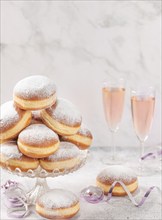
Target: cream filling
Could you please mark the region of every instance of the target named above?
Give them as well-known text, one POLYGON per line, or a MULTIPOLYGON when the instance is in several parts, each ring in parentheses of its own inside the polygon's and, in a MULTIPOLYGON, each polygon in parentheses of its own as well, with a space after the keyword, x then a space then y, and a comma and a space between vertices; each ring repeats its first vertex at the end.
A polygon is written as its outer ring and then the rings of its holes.
POLYGON ((48 98, 41 100, 28 100, 22 99, 16 96, 14 96, 14 101, 19 105, 26 109, 34 109, 43 108, 47 106, 50 106, 52 102, 53 103, 55 99, 56 101, 56 94, 54 94, 54 95, 48 98))
POLYGON ((63 136, 63 140, 65 137, 65 140, 70 141, 72 141, 83 144, 83 145, 90 146, 92 142, 92 139, 88 137, 84 136, 83 136, 76 134, 77 135, 67 136, 63 136))
POLYGON ((79 130, 80 126, 78 127, 73 127, 65 125, 62 124, 55 120, 47 114, 45 110, 42 110, 41 115, 42 117, 45 121, 48 126, 55 131, 61 135, 61 134, 64 135, 62 134, 68 135, 72 135, 74 134, 79 130))
POLYGON ((20 149, 20 152, 22 148, 22 151, 30 154, 30 153, 39 155, 43 154, 47 154, 47 155, 51 153, 52 152, 56 151, 59 146, 60 143, 59 142, 55 144, 48 147, 33 147, 23 144, 18 140, 18 145, 20 149))
POLYGON ((0 158, 0 162, 6 165, 7 166, 14 166, 16 168, 21 168, 22 166, 22 169, 36 169, 38 167, 39 163, 39 161, 37 160, 29 161, 25 161, 17 159, 14 159, 8 158, 5 156, 1 155, 0 158))
POLYGON ((15 126, 8 130, 4 132, 0 133, 0 139, 4 140, 7 139, 8 139, 19 133, 25 126, 27 126, 26 122, 27 124, 27 122, 31 117, 31 112, 27 111, 26 112, 25 114, 22 118, 15 126))
POLYGON ((74 158, 72 159, 68 159, 61 161, 54 161, 40 160, 40 164, 44 169, 53 171, 54 170, 58 169, 60 170, 64 169, 68 169, 72 168, 77 164, 79 163, 79 159, 78 158, 74 158))
MULTIPOLYGON (((107 185, 102 183, 97 180, 97 186, 101 188, 105 193, 109 193, 108 192, 110 189, 111 185, 107 185)), ((135 190, 138 186, 138 181, 135 181, 134 183, 127 185, 126 185, 129 191, 131 192, 135 190)), ((123 190, 122 186, 115 186, 113 190, 113 193, 120 193, 118 194, 122 193, 125 193, 124 188, 123 190)))
POLYGON ((47 216, 48 218, 48 216, 55 217, 60 217, 69 216, 73 215, 79 211, 80 207, 79 203, 75 204, 77 205, 67 208, 61 208, 54 210, 55 209, 50 209, 44 208, 40 206, 37 203, 36 206, 36 210, 37 212, 45 217, 47 216))

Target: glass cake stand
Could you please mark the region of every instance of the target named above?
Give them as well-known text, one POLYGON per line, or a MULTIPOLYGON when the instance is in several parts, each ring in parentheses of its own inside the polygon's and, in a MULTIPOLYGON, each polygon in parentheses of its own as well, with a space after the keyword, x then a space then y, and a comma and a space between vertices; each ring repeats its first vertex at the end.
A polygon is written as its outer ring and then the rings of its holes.
POLYGON ((70 169, 62 170, 56 169, 51 172, 48 172, 40 167, 40 166, 36 169, 35 170, 31 170, 31 169, 26 172, 21 171, 18 167, 14 170, 12 170, 8 167, 3 169, 7 170, 10 174, 14 174, 23 177, 36 178, 36 182, 34 187, 27 193, 28 203, 28 204, 33 205, 36 203, 37 198, 38 198, 44 193, 50 189, 47 183, 47 177, 56 177, 61 175, 65 175, 73 172, 77 170, 82 167, 85 163, 87 158, 88 150, 80 150, 80 153, 78 157, 78 162, 74 167, 70 169))

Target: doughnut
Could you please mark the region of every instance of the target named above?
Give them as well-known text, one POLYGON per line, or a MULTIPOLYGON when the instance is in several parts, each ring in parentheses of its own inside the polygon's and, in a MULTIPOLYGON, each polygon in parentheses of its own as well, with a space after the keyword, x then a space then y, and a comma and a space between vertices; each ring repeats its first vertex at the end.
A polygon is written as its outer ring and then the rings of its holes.
MULTIPOLYGON (((104 192, 104 194, 107 194, 111 186, 114 181, 121 181, 126 185, 128 189, 131 193, 135 191, 138 187, 138 182, 137 177, 132 169, 129 168, 124 166, 118 165, 114 165, 108 167, 99 173, 99 174, 96 179, 97 186, 99 186, 104 192)), ((115 196, 125 196, 126 194, 126 193, 120 184, 117 184, 114 188, 112 194, 115 196)))
POLYGON ((54 190, 50 190, 44 194, 37 200, 36 205, 36 212, 43 217, 49 219, 65 219, 73 217, 79 210, 80 209, 79 200, 76 195, 71 192, 67 190, 59 189, 52 189, 54 190))
POLYGON ((18 139, 18 146, 20 151, 25 155, 32 158, 40 158, 47 157, 52 154, 57 150, 59 146, 59 142, 58 135, 53 131, 44 125, 42 124, 32 124, 26 128, 19 134, 18 139))
POLYGON ((20 131, 22 130, 30 124, 31 118, 31 112, 22 110, 15 106, 15 105, 12 100, 7 102, 1 105, 0 114, 0 142, 2 143, 17 137, 20 131))
POLYGON ((63 136, 62 135, 61 140, 66 141, 73 143, 77 146, 82 150, 84 150, 90 147, 90 146, 92 142, 93 137, 91 133, 87 127, 83 124, 82 124, 80 128, 76 134, 69 136, 63 136))
POLYGON ((40 111, 38 110, 36 111, 32 111, 32 119, 30 124, 43 124, 43 122, 40 115, 40 111))
POLYGON ((48 78, 44 76, 38 75, 35 75, 25 78, 18 82, 14 88, 13 97, 14 101, 19 108, 26 110, 37 110, 46 108, 50 106, 55 103, 56 99, 56 87, 54 83, 48 78))
POLYGON ((41 116, 44 123, 53 130, 60 135, 72 135, 76 133, 79 129, 81 125, 82 118, 80 113, 72 103, 64 99, 60 98, 59 98, 54 105, 48 108, 41 111, 41 116))
POLYGON ((0 158, 0 166, 4 167, 5 168, 9 168, 10 170, 14 170, 17 168, 24 172, 28 171, 30 169, 34 170, 35 169, 38 167, 39 163, 40 162, 36 159, 34 159, 27 157, 21 153, 18 149, 16 142, 7 142, 1 145, 0 158))
POLYGON ((58 151, 52 155, 46 158, 40 159, 40 163, 41 167, 49 172, 51 172, 55 170, 63 171, 66 170, 70 170, 76 166, 76 165, 80 163, 80 161, 79 157, 80 151, 74 144, 67 142, 60 142, 60 146, 58 151))

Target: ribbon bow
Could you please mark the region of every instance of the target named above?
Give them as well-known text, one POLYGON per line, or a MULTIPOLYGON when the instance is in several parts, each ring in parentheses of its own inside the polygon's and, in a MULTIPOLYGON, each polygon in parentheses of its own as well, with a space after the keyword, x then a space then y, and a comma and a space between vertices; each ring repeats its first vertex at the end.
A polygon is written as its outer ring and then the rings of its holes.
POLYGON ((9 216, 11 217, 22 218, 28 216, 30 212, 29 210, 29 206, 27 202, 27 197, 22 185, 14 181, 8 180, 5 184, 0 187, 4 190, 5 200, 5 204, 8 209, 7 211, 9 216))

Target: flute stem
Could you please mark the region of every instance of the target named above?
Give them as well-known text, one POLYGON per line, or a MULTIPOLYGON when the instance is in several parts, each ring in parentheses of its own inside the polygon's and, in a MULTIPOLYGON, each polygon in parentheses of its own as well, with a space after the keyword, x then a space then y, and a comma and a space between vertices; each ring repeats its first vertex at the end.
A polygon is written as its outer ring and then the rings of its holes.
POLYGON ((111 137, 112 141, 111 139, 112 143, 112 148, 111 146, 112 150, 112 158, 115 162, 116 158, 116 146, 114 140, 114 133, 116 132, 111 132, 111 137))
POLYGON ((140 152, 141 150, 140 157, 140 165, 139 167, 141 174, 143 170, 143 161, 141 159, 144 154, 144 143, 142 140, 140 143, 140 152))
POLYGON ((144 154, 144 143, 145 142, 141 141, 141 156, 140 154, 141 158, 144 154))

